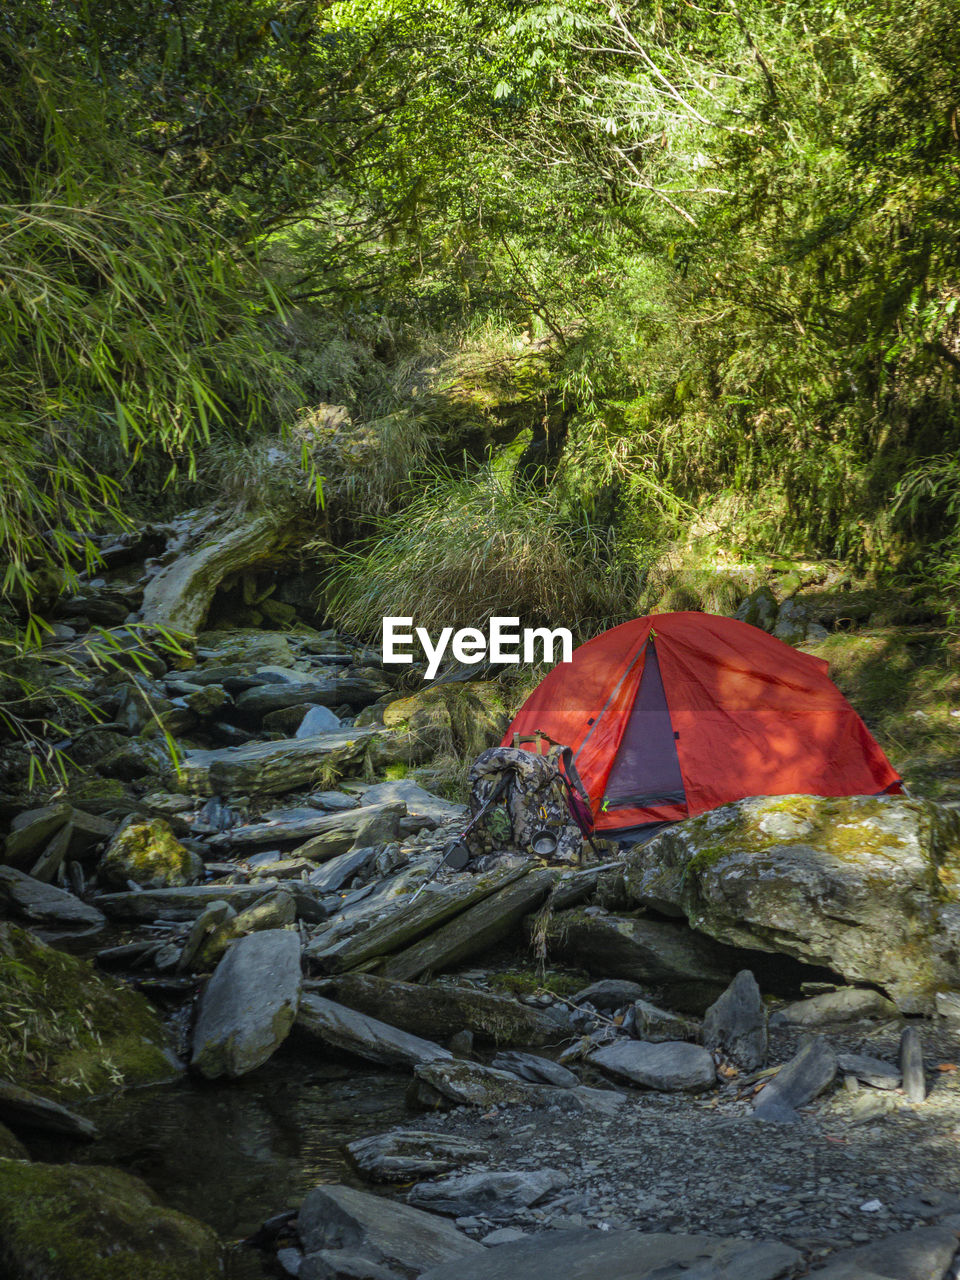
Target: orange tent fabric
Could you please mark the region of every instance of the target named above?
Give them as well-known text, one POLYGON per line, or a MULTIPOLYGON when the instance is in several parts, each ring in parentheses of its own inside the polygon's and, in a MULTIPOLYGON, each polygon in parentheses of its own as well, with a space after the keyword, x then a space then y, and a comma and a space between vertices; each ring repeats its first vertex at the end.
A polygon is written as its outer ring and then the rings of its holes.
POLYGON ((638 618, 606 632, 576 649, 570 663, 556 665, 523 705, 502 742, 538 731, 571 748, 601 832, 614 832, 653 822, 675 821, 747 796, 799 794, 834 796, 900 791, 900 778, 853 708, 829 678, 827 662, 796 650, 751 625, 727 618, 688 611, 638 618))

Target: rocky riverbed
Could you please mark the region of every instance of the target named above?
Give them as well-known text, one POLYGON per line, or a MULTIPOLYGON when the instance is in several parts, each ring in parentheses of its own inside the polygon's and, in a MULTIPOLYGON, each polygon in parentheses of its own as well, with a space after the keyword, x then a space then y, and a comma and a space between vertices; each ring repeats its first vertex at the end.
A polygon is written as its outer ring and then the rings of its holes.
POLYGON ((0 957, 0 1261, 10 1275, 52 1280, 137 1274, 147 1279, 288 1273, 304 1280, 535 1276, 675 1277, 883 1276, 907 1280, 954 1275, 960 1217, 960 821, 952 807, 904 797, 749 800, 687 822, 636 852, 604 847, 581 866, 551 865, 514 849, 463 872, 436 871, 442 849, 463 824, 464 805, 436 792, 438 753, 472 755, 499 740, 506 722, 502 687, 453 668, 435 685, 401 687, 373 650, 319 622, 301 588, 273 579, 278 534, 267 525, 221 530, 209 512, 102 547, 109 575, 87 581, 54 622, 47 651, 71 658, 76 690, 100 710, 101 727, 69 729, 67 782, 27 797, 25 760, 10 750, 3 761, 0 957), (156 626, 219 621, 171 646, 156 626))

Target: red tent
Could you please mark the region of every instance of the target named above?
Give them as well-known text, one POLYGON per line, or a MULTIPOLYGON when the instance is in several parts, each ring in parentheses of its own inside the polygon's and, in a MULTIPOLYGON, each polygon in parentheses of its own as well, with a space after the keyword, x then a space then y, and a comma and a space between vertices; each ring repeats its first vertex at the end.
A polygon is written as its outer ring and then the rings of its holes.
POLYGON ((509 746, 515 734, 530 735, 538 731, 571 748, 602 833, 622 832, 649 823, 675 821, 747 796, 798 794, 837 796, 900 791, 900 779, 858 715, 829 678, 827 662, 798 651, 753 626, 731 619, 691 611, 638 618, 612 629, 576 649, 570 663, 556 665, 526 701, 502 741, 509 746))

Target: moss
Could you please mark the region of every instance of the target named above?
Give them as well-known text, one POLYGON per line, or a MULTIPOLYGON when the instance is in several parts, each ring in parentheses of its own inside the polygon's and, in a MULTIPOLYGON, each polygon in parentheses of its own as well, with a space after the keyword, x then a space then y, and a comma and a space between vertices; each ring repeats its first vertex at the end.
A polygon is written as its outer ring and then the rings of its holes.
POLYGON ((88 962, 53 949, 13 925, 0 925, 0 1005, 6 1014, 0 1027, 0 1073, 17 1083, 62 1099, 102 1092, 125 1085, 168 1079, 172 1073, 163 1026, 143 997, 111 979, 100 976, 88 962))
POLYGON ((590 980, 584 971, 548 969, 542 971, 537 967, 513 969, 490 975, 488 980, 490 988, 496 992, 518 997, 545 992, 556 995, 569 996, 582 989, 590 980))
POLYGON ((219 1245, 211 1229, 186 1215, 162 1206, 144 1182, 119 1170, 100 1166, 46 1165, 0 1159, 0 1265, 6 1274, 21 1276, 28 1280, 144 1280, 212 1280, 219 1275, 219 1245))
POLYGON ((99 866, 99 873, 104 880, 125 888, 129 879, 141 885, 182 886, 196 880, 199 869, 197 856, 191 853, 177 840, 168 824, 161 817, 148 820, 132 821, 118 831, 99 866))

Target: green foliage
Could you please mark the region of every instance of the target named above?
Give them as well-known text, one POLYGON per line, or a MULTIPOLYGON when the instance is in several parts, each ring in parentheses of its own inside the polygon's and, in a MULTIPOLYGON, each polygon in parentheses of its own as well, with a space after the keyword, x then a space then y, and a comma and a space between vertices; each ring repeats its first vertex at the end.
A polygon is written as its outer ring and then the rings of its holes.
POLYGON ((598 627, 631 617, 638 586, 636 578, 615 563, 609 543, 587 524, 573 525, 564 515, 554 492, 518 494, 488 466, 464 477, 438 473, 402 511, 381 520, 378 537, 363 551, 343 554, 335 576, 336 596, 329 607, 346 628, 369 634, 379 633, 382 616, 409 616, 435 634, 441 627, 483 627, 494 614, 520 617, 522 625, 569 626, 581 639, 598 627))

